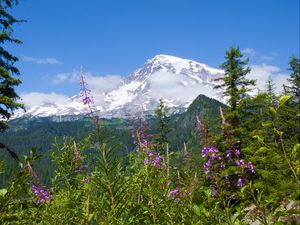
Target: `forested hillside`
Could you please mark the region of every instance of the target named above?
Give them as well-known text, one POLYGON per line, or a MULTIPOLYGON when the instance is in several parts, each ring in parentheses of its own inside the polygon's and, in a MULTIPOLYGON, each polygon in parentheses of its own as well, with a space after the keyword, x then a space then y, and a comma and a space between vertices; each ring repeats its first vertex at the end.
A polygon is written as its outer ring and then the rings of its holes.
MULTIPOLYGON (((13 120, 8 124, 12 127, 5 132, 0 134, 0 142, 6 145, 20 157, 29 154, 30 148, 35 148, 37 152, 41 157, 35 162, 34 167, 36 171, 40 174, 40 178, 44 183, 49 184, 54 170, 50 160, 49 155, 53 150, 53 144, 55 139, 60 143, 69 138, 79 141, 90 136, 94 128, 94 124, 89 118, 72 121, 62 122, 56 122, 49 118, 25 118, 13 120)), ((167 135, 171 151, 180 151, 184 143, 188 143, 189 147, 194 149, 195 151, 199 151, 199 142, 196 117, 206 120, 213 128, 218 124, 219 112, 219 106, 225 106, 215 100, 206 97, 201 94, 191 105, 186 112, 179 114, 169 115, 168 127, 170 130, 167 135)), ((127 155, 135 149, 134 140, 132 137, 133 128, 131 119, 116 119, 101 119, 101 133, 105 136, 109 137, 109 145, 114 147, 114 152, 119 156, 125 160, 127 155)), ((0 154, 6 162, 6 170, 5 174, 1 175, 1 180, 3 186, 16 168, 17 164, 9 155, 6 151, 1 151, 0 154)), ((154 134, 158 132, 158 125, 155 116, 148 115, 146 121, 149 127, 149 133, 153 140, 154 134)), ((141 121, 138 117, 135 122, 139 126, 141 126, 141 121)))

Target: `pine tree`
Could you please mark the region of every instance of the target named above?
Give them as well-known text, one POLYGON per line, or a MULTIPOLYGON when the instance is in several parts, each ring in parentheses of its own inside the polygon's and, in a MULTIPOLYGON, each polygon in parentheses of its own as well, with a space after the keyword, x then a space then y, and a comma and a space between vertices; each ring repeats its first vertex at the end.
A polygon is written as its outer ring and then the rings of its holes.
POLYGON ((266 82, 265 89, 265 93, 267 94, 268 98, 268 103, 270 107, 275 107, 276 105, 276 101, 278 100, 275 92, 275 84, 271 77, 270 76, 266 82))
POLYGON ((240 125, 239 106, 240 102, 246 97, 246 92, 250 90, 248 86, 255 85, 255 81, 253 80, 246 79, 246 75, 250 72, 250 68, 247 65, 248 59, 244 60, 243 56, 240 52, 239 48, 230 48, 228 52, 227 50, 225 58, 227 60, 220 66, 225 72, 225 76, 224 76, 215 80, 221 81, 221 84, 216 86, 215 88, 223 90, 223 95, 229 98, 228 103, 230 107, 227 109, 226 118, 227 121, 233 130, 233 131, 237 131, 240 125))
POLYGON ((164 153, 165 149, 165 146, 168 140, 167 139, 167 134, 168 134, 170 130, 168 127, 168 117, 167 115, 169 110, 165 105, 162 99, 160 99, 158 108, 155 110, 155 114, 158 124, 158 129, 157 127, 158 132, 155 136, 155 140, 156 144, 157 152, 164 153))
POLYGON ((1 31, 0 36, 0 44, 1 42, 0 51, 0 114, 4 120, 0 120, 0 130, 8 129, 8 124, 4 121, 10 118, 14 110, 19 108, 23 108, 23 105, 17 102, 19 98, 14 88, 21 83, 20 79, 13 76, 15 75, 20 75, 19 70, 14 65, 15 62, 18 61, 18 58, 14 56, 4 49, 4 43, 13 43, 20 44, 21 41, 12 37, 12 31, 13 33, 12 25, 16 23, 21 22, 8 13, 8 11, 11 7, 19 2, 16 0, 0 0, 0 27, 1 31))
POLYGON ((294 56, 290 59, 289 63, 290 67, 289 69, 291 72, 290 77, 287 79, 289 83, 289 85, 284 85, 284 91, 285 95, 288 95, 292 97, 291 101, 287 101, 289 102, 283 106, 281 111, 279 115, 281 116, 282 121, 286 122, 281 124, 284 126, 284 130, 286 130, 285 135, 288 137, 294 137, 300 144, 300 59, 294 56))
POLYGON ((275 84, 271 77, 270 76, 266 82, 265 89, 265 90, 268 95, 269 96, 273 98, 276 98, 275 88, 275 84))
POLYGON ((290 77, 288 80, 290 84, 290 86, 284 86, 285 89, 287 93, 288 94, 294 97, 295 100, 298 104, 298 109, 300 109, 300 59, 294 56, 292 57, 291 58, 289 64, 290 65, 290 69, 289 69, 291 72, 290 77))

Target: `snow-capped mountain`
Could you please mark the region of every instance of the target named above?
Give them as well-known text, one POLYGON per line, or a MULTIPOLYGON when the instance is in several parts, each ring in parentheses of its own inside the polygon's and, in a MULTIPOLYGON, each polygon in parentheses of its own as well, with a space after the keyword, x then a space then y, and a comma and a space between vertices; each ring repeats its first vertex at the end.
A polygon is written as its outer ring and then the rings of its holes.
MULTIPOLYGON (((212 88, 218 83, 214 80, 225 73, 221 70, 212 68, 206 65, 190 60, 167 55, 158 55, 153 58, 146 61, 145 65, 136 70, 127 77, 118 88, 110 92, 104 93, 104 100, 102 105, 95 105, 94 109, 100 117, 123 117, 128 116, 133 112, 145 111, 151 113, 157 107, 159 98, 163 98, 165 103, 173 110, 183 110, 188 107, 193 100, 200 94, 223 101, 220 95, 212 88)), ((55 104, 46 104, 42 106, 29 109, 25 113, 21 111, 16 112, 14 118, 26 115, 36 117, 69 116, 78 116, 88 114, 89 110, 87 106, 82 104, 79 95, 71 97, 68 103, 63 105, 55 104)))

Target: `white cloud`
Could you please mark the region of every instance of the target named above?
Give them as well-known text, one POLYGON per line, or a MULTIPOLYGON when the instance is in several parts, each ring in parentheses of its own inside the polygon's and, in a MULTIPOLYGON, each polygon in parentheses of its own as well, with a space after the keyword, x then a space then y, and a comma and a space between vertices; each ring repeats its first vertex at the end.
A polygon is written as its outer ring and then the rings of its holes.
POLYGON ((281 72, 280 68, 277 67, 272 65, 264 64, 260 64, 262 65, 251 65, 251 72, 246 76, 250 79, 254 79, 258 81, 256 81, 256 86, 261 90, 265 90, 266 83, 269 77, 274 81, 277 94, 282 92, 282 85, 287 83, 287 78, 290 76, 287 74, 285 74, 281 72))
MULTIPOLYGON (((107 75, 103 76, 95 75, 89 72, 84 72, 84 76, 87 83, 87 88, 90 90, 93 97, 95 103, 100 105, 104 104, 104 101, 105 93, 116 89, 122 84, 123 80, 122 76, 116 75, 107 75)), ((50 79, 53 84, 58 85, 62 85, 62 84, 66 85, 66 83, 76 84, 80 85, 80 72, 76 70, 72 72, 60 73, 56 75, 52 76, 47 75, 45 78, 50 79)))
POLYGON ((272 54, 266 55, 262 55, 260 56, 260 60, 264 62, 270 62, 274 60, 278 55, 278 53, 274 52, 270 53, 272 54))
POLYGON ((242 54, 251 55, 253 56, 255 54, 255 50, 251 48, 246 48, 242 50, 241 51, 242 54))
POLYGON ((216 91, 212 87, 202 83, 199 83, 189 77, 185 77, 181 74, 176 74, 165 72, 159 72, 154 74, 150 77, 151 91, 150 95, 155 99, 158 99, 162 97, 166 98, 175 99, 179 99, 184 103, 189 102, 196 98, 200 94, 204 94, 208 96, 216 96, 216 91))
POLYGON ((21 93, 20 96, 24 103, 26 108, 28 108, 40 106, 44 104, 66 104, 68 101, 69 97, 59 94, 53 92, 49 93, 33 92, 29 93, 21 93))
POLYGON ((123 80, 121 76, 116 75, 96 76, 93 75, 89 73, 88 72, 85 76, 86 81, 88 85, 88 87, 91 91, 91 95, 93 96, 94 103, 97 105, 104 105, 105 92, 106 93, 115 90, 121 85, 123 80))
POLYGON ((59 73, 55 75, 47 75, 43 77, 47 79, 53 84, 58 85, 60 85, 66 83, 78 83, 79 85, 79 72, 75 70, 72 72, 67 72, 59 73))
POLYGON ((69 79, 69 74, 67 73, 60 73, 56 75, 52 81, 53 84, 59 84, 63 83, 67 80, 69 79))
POLYGON ((259 52, 258 52, 252 48, 246 48, 241 50, 241 53, 252 59, 250 60, 259 61, 256 63, 269 63, 271 62, 278 57, 278 53, 276 52, 272 52, 267 54, 263 54, 259 52))
POLYGON ((122 81, 122 77, 117 75, 96 76, 95 76, 91 74, 89 72, 85 77, 88 85, 90 89, 95 91, 102 92, 112 91, 113 90, 120 86, 120 85, 122 81))
POLYGON ((58 60, 54 58, 36 58, 27 56, 23 56, 22 59, 23 61, 28 62, 34 63, 37 64, 51 64, 49 65, 57 64, 61 64, 63 63, 58 60))
MULTIPOLYGON (((106 76, 94 75, 89 72, 85 72, 84 75, 86 81, 89 88, 95 90, 104 92, 113 90, 119 86, 123 80, 122 76, 116 75, 104 75, 106 76)), ((69 83, 80 83, 80 78, 79 80, 80 75, 79 71, 73 70, 75 71, 71 72, 60 73, 53 76, 49 76, 49 75, 45 76, 45 78, 50 79, 52 83, 58 85, 58 84, 69 83)))

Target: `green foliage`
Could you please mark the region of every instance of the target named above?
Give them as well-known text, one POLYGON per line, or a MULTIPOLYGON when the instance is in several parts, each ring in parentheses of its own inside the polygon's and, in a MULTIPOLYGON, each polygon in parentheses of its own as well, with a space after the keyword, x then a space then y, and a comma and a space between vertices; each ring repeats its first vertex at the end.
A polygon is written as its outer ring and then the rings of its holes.
POLYGON ((15 91, 14 88, 22 82, 19 79, 14 77, 14 75, 19 75, 19 70, 14 65, 18 58, 10 54, 4 47, 4 43, 14 43, 18 44, 22 42, 21 41, 12 37, 12 33, 13 31, 12 27, 15 23, 20 22, 11 15, 10 15, 8 11, 13 5, 18 3, 18 1, 11 0, 7 0, 3 1, 0 1, 0 18, 1 16, 0 25, 0 41, 1 45, 0 50, 0 114, 2 118, 0 122, 0 130, 3 130, 9 127, 5 121, 10 118, 13 111, 24 106, 16 101, 20 98, 15 91))
POLYGON ((295 123, 295 115, 290 113, 295 106, 290 104, 291 96, 283 96, 277 99, 271 101, 269 96, 265 94, 261 94, 253 98, 243 102, 243 108, 242 115, 244 119, 244 135, 242 148, 243 152, 253 163, 256 169, 258 179, 253 183, 254 187, 258 188, 264 192, 264 197, 271 199, 282 199, 289 195, 296 199, 299 194, 299 185, 296 170, 299 154, 292 150, 297 143, 299 132, 299 124, 295 123))

